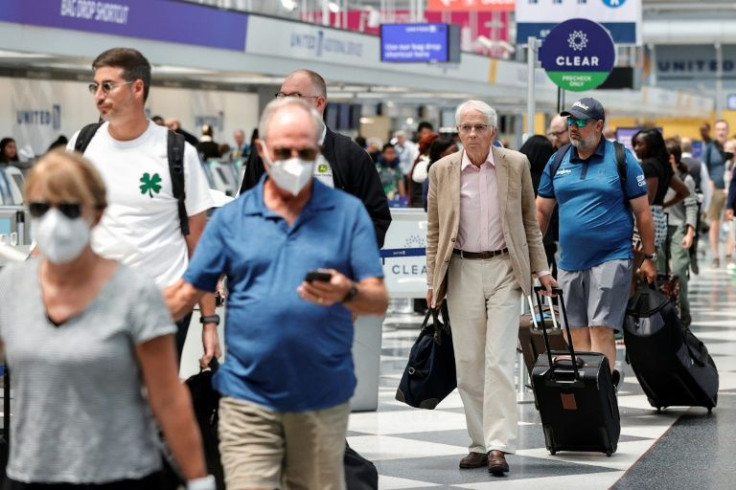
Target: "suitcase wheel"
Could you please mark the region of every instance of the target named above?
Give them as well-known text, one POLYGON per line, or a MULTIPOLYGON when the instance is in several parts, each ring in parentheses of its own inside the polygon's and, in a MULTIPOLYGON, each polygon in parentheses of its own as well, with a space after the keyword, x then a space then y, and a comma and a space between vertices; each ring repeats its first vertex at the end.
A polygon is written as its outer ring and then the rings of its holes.
POLYGON ((611 457, 613 453, 614 452, 610 449, 607 449, 605 453, 607 457, 611 457))
POLYGON ((712 414, 712 408, 714 407, 708 407, 708 413, 709 415, 712 414))
POLYGON ((556 450, 553 448, 549 448, 550 455, 554 456, 556 454, 556 450))

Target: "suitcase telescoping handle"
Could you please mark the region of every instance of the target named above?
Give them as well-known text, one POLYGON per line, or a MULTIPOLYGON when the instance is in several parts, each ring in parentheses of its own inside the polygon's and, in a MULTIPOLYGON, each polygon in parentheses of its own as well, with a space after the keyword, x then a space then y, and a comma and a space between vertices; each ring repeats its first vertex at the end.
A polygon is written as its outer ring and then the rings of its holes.
MULTIPOLYGON (((552 291, 559 299, 560 310, 561 310, 567 336, 567 344, 571 360, 574 373, 574 380, 579 378, 578 364, 573 345, 570 333, 563 294, 561 288, 553 288, 552 291)), ((554 376, 554 368, 557 363, 553 360, 542 307, 540 292, 545 290, 546 288, 542 286, 536 286, 533 288, 536 299, 539 313, 539 318, 542 328, 546 351, 552 376, 554 376)), ((553 322, 555 317, 552 298, 548 296, 546 296, 553 322)), ((532 318, 536 325, 536 319, 533 313, 532 318)))

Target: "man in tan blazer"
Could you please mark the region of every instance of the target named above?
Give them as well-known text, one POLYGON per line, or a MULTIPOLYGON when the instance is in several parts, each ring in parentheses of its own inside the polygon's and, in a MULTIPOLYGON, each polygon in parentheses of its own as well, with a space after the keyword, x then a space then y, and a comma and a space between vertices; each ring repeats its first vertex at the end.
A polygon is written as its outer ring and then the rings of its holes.
POLYGON ((491 146, 497 134, 497 116, 495 111, 482 101, 470 100, 460 105, 456 112, 457 127, 464 149, 444 158, 431 167, 429 177, 427 246, 428 304, 437 308, 446 296, 452 327, 458 389, 464 404, 468 431, 472 441, 469 454, 460 460, 460 468, 477 468, 487 466, 490 473, 499 474, 510 471, 504 454, 516 451, 517 414, 514 374, 521 297, 531 293, 532 273, 536 274, 549 293, 556 283, 547 270, 547 262, 536 217, 535 198, 527 157, 520 153, 491 146))

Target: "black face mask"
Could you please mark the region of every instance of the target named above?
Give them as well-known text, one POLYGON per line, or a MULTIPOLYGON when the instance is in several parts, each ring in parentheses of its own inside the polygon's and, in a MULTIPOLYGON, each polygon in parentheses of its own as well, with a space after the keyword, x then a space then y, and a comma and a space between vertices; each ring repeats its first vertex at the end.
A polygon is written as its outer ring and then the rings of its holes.
POLYGON ((734 157, 734 153, 730 152, 724 152, 724 158, 727 160, 732 160, 734 157))

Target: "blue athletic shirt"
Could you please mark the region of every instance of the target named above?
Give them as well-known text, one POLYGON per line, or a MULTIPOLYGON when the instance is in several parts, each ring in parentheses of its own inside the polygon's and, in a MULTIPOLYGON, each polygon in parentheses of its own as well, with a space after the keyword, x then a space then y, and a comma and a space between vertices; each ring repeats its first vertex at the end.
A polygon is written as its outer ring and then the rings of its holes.
POLYGON ((264 176, 257 186, 216 212, 207 225, 183 279, 199 289, 214 292, 220 273, 227 274, 228 290, 225 331, 226 359, 214 377, 213 385, 221 394, 256 403, 277 412, 299 412, 323 409, 346 402, 352 396, 356 382, 352 357, 353 325, 351 313, 342 303, 327 307, 305 301, 296 293, 308 270, 332 267, 357 282, 370 277, 384 277, 373 225, 362 203, 354 197, 314 180, 312 195, 291 227, 284 219, 267 208, 263 202, 264 176))
MULTIPOLYGON (((554 155, 549 159, 541 178, 538 195, 547 198, 556 199, 559 210, 559 237, 561 249, 559 268, 568 271, 585 270, 611 260, 632 258, 633 215, 630 207, 626 206, 618 173, 614 147, 612 142, 602 139, 595 151, 587 160, 580 159, 576 148, 571 146, 552 180, 550 176, 551 165, 554 160, 554 155)), ((646 179, 640 166, 630 150, 625 150, 627 175, 626 190, 628 200, 647 194, 646 179)))

